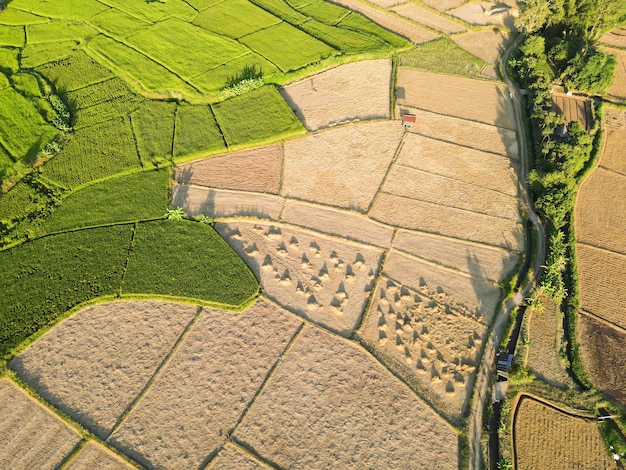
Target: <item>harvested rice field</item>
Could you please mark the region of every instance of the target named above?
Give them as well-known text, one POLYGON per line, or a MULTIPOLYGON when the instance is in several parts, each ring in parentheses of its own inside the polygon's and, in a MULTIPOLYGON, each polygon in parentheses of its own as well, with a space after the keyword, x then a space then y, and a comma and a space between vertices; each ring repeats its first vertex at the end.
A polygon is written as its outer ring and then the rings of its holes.
POLYGON ((441 11, 447 11, 457 7, 463 4, 467 0, 424 0, 424 4, 425 4, 432 8, 437 9, 441 11))
POLYGON ((368 246, 353 243, 278 224, 267 224, 239 221, 226 224, 216 224, 216 229, 246 262, 261 282, 265 294, 287 309, 343 335, 349 336, 358 322, 378 271, 382 251, 368 246))
POLYGON ((21 468, 56 469, 67 456, 81 440, 80 436, 67 425, 9 380, 3 378, 0 382, 0 467, 7 469, 21 468))
POLYGON ((504 128, 514 130, 516 125, 510 97, 505 85, 486 81, 436 74, 409 69, 399 68, 397 79, 397 103, 400 107, 409 106, 504 128))
POLYGON ((270 369, 279 358, 297 330, 300 322, 267 300, 259 300, 254 306, 241 314, 212 309, 203 309, 198 319, 170 358, 149 389, 109 439, 111 443, 142 464, 151 468, 200 468, 214 452, 220 449, 260 387, 270 369))
POLYGON ((199 160, 194 162, 176 166, 175 179, 179 184, 185 184, 203 186, 225 189, 277 194, 279 190, 282 164, 282 148, 280 145, 264 147, 235 152, 222 156, 199 160))
POLYGON ((529 469, 560 470, 568 468, 575 468, 583 470, 599 470, 616 468, 606 451, 597 423, 593 417, 585 418, 571 414, 550 404, 523 394, 519 399, 514 414, 513 431, 513 441, 515 457, 515 468, 520 470, 529 469))
POLYGON ((624 149, 626 146, 626 112, 622 110, 617 111, 613 108, 613 113, 614 119, 611 124, 616 124, 609 127, 607 122, 605 146, 601 156, 599 164, 602 167, 626 177, 626 160, 624 157, 624 149))
POLYGON ((626 27, 618 27, 602 36, 601 41, 602 43, 619 48, 626 48, 626 27))
POLYGON ((499 26, 508 26, 509 28, 513 26, 514 15, 516 12, 504 3, 478 2, 468 2, 463 5, 448 12, 449 14, 458 18, 470 24, 484 26, 490 25, 499 26))
POLYGON ((207 468, 207 470, 230 470, 234 469, 241 470, 262 470, 272 468, 256 460, 248 452, 229 443, 227 443, 207 468))
POLYGON ((152 376, 196 313, 196 306, 152 301, 148 302, 122 301, 96 305, 82 310, 54 328, 10 362, 10 366, 47 401, 64 412, 100 437, 106 438, 126 409, 152 376))
POLYGON ((289 198, 300 199, 343 208, 366 212, 375 196, 401 141, 403 130, 397 121, 383 121, 353 125, 348 125, 285 142, 285 148, 282 195, 289 198))
POLYGON ((424 388, 426 396, 435 396, 433 400, 440 404, 440 410, 456 420, 465 410, 474 381, 476 367, 482 350, 481 346, 488 327, 456 311, 428 296, 383 277, 378 282, 361 334, 376 350, 392 358, 404 367, 424 388))
POLYGON ((68 470, 96 469, 101 470, 131 470, 133 467, 106 448, 92 441, 87 443, 71 461, 67 467, 68 470))
POLYGON ((617 65, 614 73, 612 86, 607 91, 608 94, 622 99, 626 99, 626 51, 618 49, 606 49, 608 53, 615 55, 617 61, 617 65))
POLYGON ((391 10, 403 17, 438 31, 444 34, 449 35, 466 31, 468 29, 458 23, 445 18, 445 16, 434 13, 427 9, 419 6, 413 3, 406 3, 399 6, 396 6, 391 10))
POLYGON ((575 388, 574 384, 566 372, 562 361, 559 357, 559 351, 564 348, 563 315, 558 305, 553 300, 546 296, 542 296, 541 300, 543 307, 542 311, 532 307, 527 308, 524 318, 523 331, 523 338, 529 340, 525 349, 525 362, 540 380, 559 388, 575 388))
POLYGON ((496 68, 502 54, 512 39, 510 34, 490 29, 488 30, 474 31, 463 34, 456 35, 451 38, 455 43, 468 52, 490 64, 489 70, 484 70, 483 75, 494 79, 498 78, 496 68))
POLYGON ((594 384, 604 393, 614 398, 624 406, 626 406, 626 330, 617 328, 589 315, 583 313, 578 317, 579 341, 583 360, 594 384))
POLYGON ((308 130, 313 131, 353 121, 390 118, 390 108, 391 61, 386 59, 360 61, 347 64, 320 73, 283 87, 280 92, 308 130))
POLYGON ((274 373, 235 433, 235 438, 283 468, 343 468, 357 465, 366 468, 421 468, 458 469, 457 435, 452 428, 436 415, 403 384, 398 381, 363 349, 352 342, 341 340, 312 326, 305 326, 283 358, 274 373))

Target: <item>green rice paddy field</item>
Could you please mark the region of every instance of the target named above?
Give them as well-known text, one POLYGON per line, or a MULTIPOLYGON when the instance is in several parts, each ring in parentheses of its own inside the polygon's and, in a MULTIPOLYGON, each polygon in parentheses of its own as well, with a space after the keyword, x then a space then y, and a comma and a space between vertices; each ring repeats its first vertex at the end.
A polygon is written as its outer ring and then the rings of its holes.
POLYGON ((97 299, 125 296, 185 298, 236 309, 258 296, 258 283, 249 269, 209 225, 197 222, 168 220, 169 166, 182 161, 306 133, 302 124, 278 92, 276 86, 338 62, 388 55, 411 44, 356 13, 321 0, 303 1, 267 0, 10 0, 0 16, 0 223, 0 356, 9 357, 11 350, 76 306, 97 299), (250 91, 222 92, 248 77, 262 82, 250 91))

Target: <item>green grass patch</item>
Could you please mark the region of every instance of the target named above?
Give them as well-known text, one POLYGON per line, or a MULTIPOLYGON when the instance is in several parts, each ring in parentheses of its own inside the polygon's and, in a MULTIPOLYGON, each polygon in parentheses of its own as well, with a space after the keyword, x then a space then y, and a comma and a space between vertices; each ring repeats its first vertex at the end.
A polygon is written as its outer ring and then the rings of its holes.
POLYGON ((10 87, 11 85, 7 77, 1 71, 0 73, 0 91, 10 87))
POLYGON ((258 283, 253 274, 247 266, 224 240, 209 225, 190 221, 163 220, 138 224, 122 291, 123 294, 151 294, 199 299, 232 306, 242 305, 258 293, 258 283))
POLYGON ((315 1, 316 0, 286 0, 286 4, 287 3, 294 8, 299 10, 315 1))
POLYGON ((249 93, 215 104, 213 108, 225 138, 228 146, 237 146, 255 142, 260 142, 304 132, 304 128, 292 110, 273 86, 266 86, 249 93))
POLYGON ((311 20, 299 26, 304 30, 311 35, 321 40, 335 48, 349 54, 375 50, 390 49, 389 45, 383 41, 373 36, 360 33, 348 29, 344 29, 319 22, 315 20, 311 20))
POLYGON ((197 26, 175 19, 170 19, 146 29, 128 38, 127 42, 143 52, 148 56, 184 78, 188 78, 202 73, 219 65, 248 53, 248 49, 237 42, 231 39, 211 33, 197 26))
POLYGON ((114 295, 120 286, 131 237, 131 225, 102 228, 68 233, 39 239, 5 251, 0 252, 0 344, 0 355, 4 356, 14 347, 41 328, 54 322, 57 317, 78 304, 100 296, 114 295))
POLYGON ((35 154, 41 148, 56 136, 57 132, 55 128, 48 124, 37 111, 31 102, 10 87, 0 91, 0 135, 0 141, 5 148, 16 160, 27 159, 35 154))
POLYGON ((0 147, 0 182, 8 168, 12 167, 14 161, 9 154, 1 144, 0 147))
MULTIPOLYGON (((26 27, 27 41, 28 45, 56 43, 68 41, 72 41, 77 44, 96 36, 97 31, 83 23, 75 23, 57 20, 49 23, 30 25, 26 27)), ((54 2, 55 5, 64 2, 54 2)))
POLYGON ((119 40, 122 40, 127 37, 150 25, 150 23, 143 21, 116 9, 110 9, 91 18, 88 22, 102 32, 119 40))
POLYGON ((168 70, 148 57, 123 44, 118 42, 113 39, 102 36, 98 36, 89 42, 89 48, 99 56, 109 65, 117 71, 120 76, 128 81, 140 84, 142 89, 148 92, 189 97, 199 94, 188 84, 168 70))
POLYGON ((22 47, 25 42, 24 26, 4 26, 0 28, 0 45, 5 46, 22 47))
POLYGON ((298 25, 308 20, 308 17, 292 7, 283 0, 250 0, 254 3, 265 10, 286 21, 292 24, 298 25))
POLYGON ((225 0, 225 1, 206 9, 197 16, 193 23, 209 31, 236 39, 264 28, 281 22, 281 19, 264 10, 247 0, 225 0))
POLYGON ((13 8, 13 4, 9 7, 5 8, 0 16, 0 25, 25 25, 34 24, 45 23, 49 21, 47 18, 43 18, 24 11, 13 8))
POLYGON ((174 157, 179 157, 194 154, 203 151, 208 152, 212 152, 224 149, 226 148, 214 115, 208 105, 180 105, 177 110, 176 115, 176 125, 174 141, 174 157))
POLYGON ((202 11, 203 10, 224 1, 225 0, 187 0, 187 4, 188 3, 198 10, 202 11))
POLYGON ((131 116, 132 124, 136 139, 140 157, 145 167, 150 162, 156 163, 161 158, 171 159, 173 157, 172 152, 175 123, 176 103, 150 100, 143 102, 131 116))
POLYGON ((154 219, 164 216, 167 212, 169 199, 168 190, 169 176, 167 170, 142 172, 113 178, 86 187, 70 194, 43 224, 44 233, 50 233, 100 225, 154 219))
POLYGON ((73 91, 66 93, 68 103, 74 110, 78 110, 90 107, 112 99, 127 98, 133 94, 124 81, 116 77, 108 80, 73 91))
POLYGON ((0 47, 0 70, 3 70, 9 73, 16 73, 19 69, 19 61, 18 59, 19 49, 0 47))
POLYGON ((78 130, 58 155, 44 164, 43 168, 45 176, 52 181, 65 187, 72 188, 125 171, 139 170, 141 166, 136 149, 129 118, 125 117, 111 120, 101 124, 78 130))
POLYGON ((36 71, 45 77, 54 84, 57 89, 63 92, 68 92, 114 77, 111 72, 95 62, 87 56, 84 52, 80 51, 65 59, 37 67, 36 71))
POLYGON ((231 78, 241 74, 245 67, 253 67, 263 72, 263 78, 273 77, 280 73, 279 69, 273 64, 261 56, 251 51, 249 54, 219 66, 205 73, 192 78, 190 82, 195 86, 206 93, 213 93, 222 89, 226 86, 231 78))
POLYGON ((119 117, 126 116, 131 112, 135 110, 144 99, 143 97, 133 94, 126 95, 126 96, 112 99, 108 101, 102 102, 87 108, 81 109, 78 113, 74 126, 75 129, 79 129, 97 124, 119 117))
POLYGON ((357 31, 371 34, 381 39, 390 44, 395 48, 402 48, 409 47, 412 43, 408 40, 378 25, 359 13, 351 12, 338 24, 339 26, 357 31))
POLYGON ((351 11, 323 0, 317 0, 298 9, 306 15, 324 23, 331 25, 335 25, 345 18, 351 11))
POLYGON ((13 83, 13 86, 16 90, 32 97, 41 97, 42 95, 38 80, 34 75, 27 73, 19 73, 12 75, 11 79, 13 83))
POLYGON ((253 50, 266 58, 276 65, 284 72, 296 70, 330 56, 339 53, 329 46, 287 23, 282 23, 265 29, 239 39, 253 50))
POLYGON ((192 7, 185 2, 180 0, 176 1, 169 0, 165 1, 127 0, 102 0, 102 3, 111 6, 140 20, 151 23, 158 22, 170 17, 176 17, 191 22, 198 13, 192 7))
POLYGON ((109 8, 96 0, 63 0, 61 1, 42 1, 35 6, 31 12, 38 15, 53 18, 64 19, 76 21, 84 20, 104 11, 109 8))
POLYGON ((400 66, 437 73, 441 73, 469 77, 482 77, 481 72, 484 67, 489 64, 469 53, 460 47, 453 41, 448 38, 442 38, 419 45, 412 49, 398 53, 400 66))
POLYGON ((78 46, 75 41, 65 41, 65 42, 28 45, 22 49, 21 60, 22 67, 27 69, 32 68, 51 62, 66 58, 67 57, 74 53, 78 46))

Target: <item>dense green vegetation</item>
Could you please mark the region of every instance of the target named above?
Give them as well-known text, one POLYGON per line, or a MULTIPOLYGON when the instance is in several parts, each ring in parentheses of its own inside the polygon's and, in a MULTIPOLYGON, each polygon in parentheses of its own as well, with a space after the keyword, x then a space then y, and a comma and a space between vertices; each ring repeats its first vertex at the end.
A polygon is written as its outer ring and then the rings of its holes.
POLYGON ((258 293, 258 284, 252 272, 238 256, 210 225, 197 222, 169 220, 141 223, 136 231, 124 283, 122 290, 122 294, 151 294, 198 299, 231 306, 238 306, 248 301, 258 293))

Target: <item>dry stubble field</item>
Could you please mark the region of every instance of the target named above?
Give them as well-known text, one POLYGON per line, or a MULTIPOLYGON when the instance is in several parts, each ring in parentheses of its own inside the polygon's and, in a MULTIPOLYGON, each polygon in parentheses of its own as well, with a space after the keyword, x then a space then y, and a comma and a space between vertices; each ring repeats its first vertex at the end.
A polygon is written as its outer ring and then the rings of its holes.
POLYGON ((76 457, 71 460, 67 467, 68 470, 84 470, 88 469, 107 470, 129 470, 134 468, 127 463, 123 461, 120 457, 115 455, 103 446, 92 441, 87 443, 79 452, 76 457))
POLYGON ((597 423, 594 418, 583 418, 570 415, 543 402, 523 394, 514 412, 513 435, 515 454, 515 467, 520 470, 540 469, 547 470, 560 470, 573 468, 583 470, 607 470, 615 468, 614 464, 608 457, 597 423))

